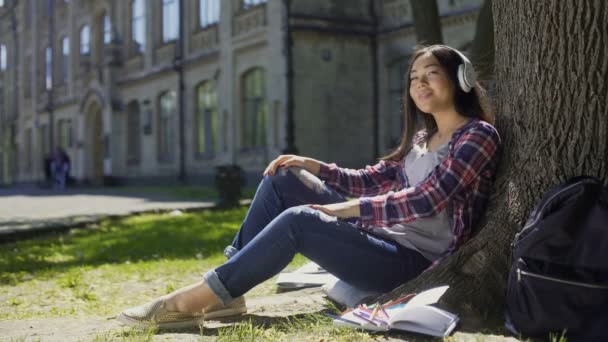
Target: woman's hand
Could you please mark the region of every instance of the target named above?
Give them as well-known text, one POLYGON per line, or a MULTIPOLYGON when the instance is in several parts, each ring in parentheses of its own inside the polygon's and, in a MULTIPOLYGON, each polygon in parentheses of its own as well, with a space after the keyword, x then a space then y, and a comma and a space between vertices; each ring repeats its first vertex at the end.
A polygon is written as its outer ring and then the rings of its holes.
POLYGON ((311 158, 303 157, 295 155, 280 155, 268 165, 263 174, 265 176, 270 175, 274 175, 279 167, 292 167, 290 166, 300 167, 306 170, 315 175, 318 175, 321 163, 311 158))
POLYGON ((335 216, 339 218, 343 218, 360 217, 360 213, 359 200, 352 200, 350 201, 330 204, 324 205, 310 204, 309 207, 322 211, 328 215, 335 216))

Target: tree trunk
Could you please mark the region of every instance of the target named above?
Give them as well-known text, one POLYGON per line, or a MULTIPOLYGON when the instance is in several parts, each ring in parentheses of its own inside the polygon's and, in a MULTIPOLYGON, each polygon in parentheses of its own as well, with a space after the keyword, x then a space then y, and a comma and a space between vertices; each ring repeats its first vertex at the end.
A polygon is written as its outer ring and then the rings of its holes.
POLYGON ((471 60, 475 67, 479 79, 484 81, 493 78, 494 62, 494 27, 492 13, 492 0, 485 0, 479 13, 476 25, 475 36, 469 51, 471 56, 471 60))
POLYGON ((479 227, 480 232, 454 255, 437 267, 398 288, 380 300, 444 284, 451 285, 442 303, 464 317, 486 320, 491 317, 502 319, 506 278, 510 264, 510 242, 544 192, 573 176, 586 174, 606 179, 608 174, 608 5, 604 0, 562 1, 494 0, 493 7, 496 46, 497 116, 497 128, 503 140, 502 158, 487 212, 479 227))
POLYGON ((426 45, 439 44, 443 42, 441 27, 438 8, 436 0, 411 0, 410 2, 412 10, 417 42, 417 43, 426 45))

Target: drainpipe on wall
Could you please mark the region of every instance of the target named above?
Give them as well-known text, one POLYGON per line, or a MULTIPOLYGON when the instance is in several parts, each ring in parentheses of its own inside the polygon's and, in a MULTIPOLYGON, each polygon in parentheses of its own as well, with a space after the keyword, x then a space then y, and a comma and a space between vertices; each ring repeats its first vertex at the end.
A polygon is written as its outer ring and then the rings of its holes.
POLYGON ((19 85, 18 79, 17 66, 19 63, 19 38, 17 32, 17 3, 16 1, 12 4, 11 15, 11 22, 13 34, 14 51, 13 54, 13 75, 14 79, 13 100, 13 114, 11 126, 10 157, 11 159, 9 164, 12 170, 9 170, 12 183, 16 182, 18 166, 17 155, 17 150, 15 145, 16 135, 18 130, 19 110, 19 85))
POLYGON ((174 63, 175 68, 178 74, 178 91, 179 113, 179 162, 179 170, 178 179, 181 183, 186 181, 185 154, 185 101, 184 68, 183 69, 184 62, 184 28, 185 24, 184 9, 184 0, 178 0, 180 17, 178 39, 176 43, 176 51, 174 63))
MULTIPOLYGON (((51 55, 50 86, 47 90, 48 100, 47 107, 49 115, 49 131, 50 149, 51 153, 54 153, 54 146, 55 142, 54 131, 54 94, 53 90, 54 76, 54 68, 53 66, 55 61, 53 52, 54 50, 54 0, 48 0, 49 30, 49 47, 51 51, 51 55)), ((46 48, 45 50, 45 66, 46 64, 46 48)), ((45 75, 45 82, 46 80, 46 73, 45 75)))
POLYGON ((295 144, 295 135, 294 104, 295 100, 293 94, 293 75, 292 42, 290 27, 290 8, 291 0, 284 0, 285 13, 284 18, 284 47, 286 63, 286 70, 287 92, 286 104, 285 104, 287 113, 286 128, 286 146, 282 153, 287 154, 298 154, 298 150, 295 144))
POLYGON ((373 26, 373 31, 370 36, 370 44, 372 64, 372 100, 373 122, 373 151, 374 159, 379 158, 379 111, 378 68, 378 48, 377 43, 378 21, 375 6, 375 0, 369 0, 369 6, 370 14, 373 26))

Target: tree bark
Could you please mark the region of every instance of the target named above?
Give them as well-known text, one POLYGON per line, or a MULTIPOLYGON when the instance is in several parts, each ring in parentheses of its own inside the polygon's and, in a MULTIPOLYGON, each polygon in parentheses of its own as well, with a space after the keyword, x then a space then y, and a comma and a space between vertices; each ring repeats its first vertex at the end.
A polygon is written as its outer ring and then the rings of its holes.
POLYGON ((494 26, 492 14, 492 0, 485 0, 479 13, 476 25, 475 36, 469 50, 472 62, 480 80, 488 80, 493 78, 494 70, 494 26))
POLYGON ((438 8, 436 0, 411 0, 410 2, 413 14, 417 43, 425 45, 442 44, 443 41, 438 8))
POLYGON ((503 140, 503 153, 492 195, 478 234, 455 254, 438 266, 396 289, 382 300, 444 284, 450 285, 450 289, 441 301, 444 305, 465 317, 487 320, 491 317, 502 320, 506 278, 510 264, 510 243, 533 207, 546 191, 573 176, 586 174, 608 179, 608 5, 604 0, 562 1, 494 0, 493 5, 493 18, 495 23, 497 107, 497 128, 503 140))

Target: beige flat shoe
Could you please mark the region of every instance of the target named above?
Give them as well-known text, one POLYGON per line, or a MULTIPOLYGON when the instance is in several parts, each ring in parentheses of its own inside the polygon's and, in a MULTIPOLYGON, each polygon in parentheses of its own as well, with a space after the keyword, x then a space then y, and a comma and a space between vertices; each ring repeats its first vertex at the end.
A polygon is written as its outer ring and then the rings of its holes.
POLYGON ((165 300, 160 298, 140 306, 126 309, 120 313, 117 319, 126 325, 138 328, 147 328, 176 329, 196 327, 200 325, 204 320, 208 320, 244 314, 247 310, 245 301, 243 296, 235 298, 228 306, 219 305, 214 306, 200 313, 188 313, 169 311, 165 310, 165 300))
POLYGON ((219 304, 211 307, 206 309, 204 315, 204 320, 210 320, 225 317, 241 315, 247 312, 245 297, 241 296, 234 299, 230 304, 226 306, 219 304))

